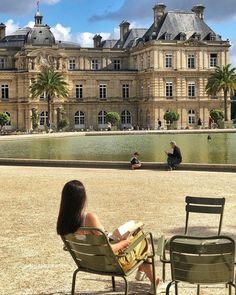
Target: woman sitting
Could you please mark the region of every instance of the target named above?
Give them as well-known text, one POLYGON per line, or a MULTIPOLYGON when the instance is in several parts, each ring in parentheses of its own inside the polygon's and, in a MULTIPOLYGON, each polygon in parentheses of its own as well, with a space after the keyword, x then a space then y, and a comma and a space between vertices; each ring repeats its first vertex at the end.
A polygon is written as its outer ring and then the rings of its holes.
MULTIPOLYGON (((65 184, 65 185, 62 191, 60 208, 57 223, 57 233, 63 236, 72 233, 76 233, 80 231, 80 227, 93 227, 98 228, 104 230, 102 225, 96 214, 88 212, 86 212, 87 199, 85 187, 81 182, 77 180, 73 180, 65 184)), ((152 265, 148 262, 142 264, 139 268, 136 277, 138 279, 140 279, 140 273, 145 273, 149 279, 153 284, 153 276, 152 265)), ((120 252, 126 249, 130 244, 130 240, 122 240, 114 244, 111 244, 112 250, 116 253, 120 252)), ((157 285, 159 284, 159 280, 157 277, 157 285)))

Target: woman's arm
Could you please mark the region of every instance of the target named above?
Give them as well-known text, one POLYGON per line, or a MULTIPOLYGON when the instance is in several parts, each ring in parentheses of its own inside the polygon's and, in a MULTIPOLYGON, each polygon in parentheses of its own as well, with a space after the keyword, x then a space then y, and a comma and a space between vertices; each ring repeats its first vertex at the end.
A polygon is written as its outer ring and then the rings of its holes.
MULTIPOLYGON (((85 222, 85 226, 88 227, 95 227, 100 229, 104 231, 104 228, 101 223, 99 219, 96 214, 92 213, 87 213, 85 222)), ((118 252, 119 250, 123 250, 129 246, 130 242, 131 241, 126 240, 122 240, 117 243, 111 245, 113 252, 118 252)), ((95 234, 99 234, 97 231, 95 234)))

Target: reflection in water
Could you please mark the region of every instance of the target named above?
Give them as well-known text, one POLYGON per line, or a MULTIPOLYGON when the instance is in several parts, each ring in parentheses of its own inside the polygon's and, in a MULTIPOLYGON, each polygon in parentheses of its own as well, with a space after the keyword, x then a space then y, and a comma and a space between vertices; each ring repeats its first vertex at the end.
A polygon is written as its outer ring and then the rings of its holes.
POLYGON ((211 134, 211 140, 208 140, 208 134, 172 134, 150 135, 110 136, 80 136, 76 134, 70 137, 50 138, 40 138, 20 139, 5 141, 0 141, 0 158, 7 158, 46 159, 54 159, 65 160, 70 159, 87 160, 128 161, 131 155, 134 151, 138 151, 142 161, 165 162, 166 158, 164 151, 169 149, 169 142, 174 139, 180 147, 183 155, 183 162, 196 163, 217 163, 236 164, 236 134, 232 133, 221 133, 217 134, 211 134))

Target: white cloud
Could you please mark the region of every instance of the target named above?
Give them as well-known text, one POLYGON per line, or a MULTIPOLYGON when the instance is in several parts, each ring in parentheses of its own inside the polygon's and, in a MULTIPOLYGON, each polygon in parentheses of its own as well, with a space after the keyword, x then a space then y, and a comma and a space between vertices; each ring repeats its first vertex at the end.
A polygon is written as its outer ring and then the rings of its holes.
POLYGON ((24 27, 28 27, 33 28, 35 24, 35 22, 33 21, 29 21, 27 25, 24 27))
POLYGON ((12 33, 18 29, 19 28, 19 24, 17 23, 13 23, 15 22, 11 19, 10 19, 5 23, 6 27, 6 35, 8 35, 12 33))
POLYGON ((71 41, 72 39, 71 28, 69 27, 65 27, 59 23, 57 24, 53 27, 52 26, 51 30, 54 35, 56 40, 65 41, 71 41))
MULTIPOLYGON (((81 33, 77 33, 76 36, 76 41, 83 47, 93 47, 93 38, 95 34, 96 33, 87 32, 83 32, 81 33)), ((113 39, 112 32, 112 34, 104 32, 101 32, 96 34, 100 34, 102 36, 103 40, 112 39, 113 39)))

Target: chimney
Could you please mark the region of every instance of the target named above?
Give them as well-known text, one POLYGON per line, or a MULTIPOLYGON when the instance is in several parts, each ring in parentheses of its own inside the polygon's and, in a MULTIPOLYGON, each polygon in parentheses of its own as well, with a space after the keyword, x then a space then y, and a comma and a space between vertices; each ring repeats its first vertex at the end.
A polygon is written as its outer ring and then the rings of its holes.
POLYGON ((192 8, 192 12, 194 12, 199 18, 203 20, 204 18, 204 14, 205 6, 200 4, 201 5, 197 5, 192 8))
POLYGON ((0 40, 4 38, 6 34, 6 28, 5 24, 1 23, 0 24, 0 40))
POLYGON ((98 34, 99 35, 96 34, 93 38, 94 44, 94 48, 96 48, 100 47, 102 38, 102 36, 98 34))
POLYGON ((153 7, 154 15, 154 27, 157 28, 160 23, 160 22, 163 17, 165 13, 166 5, 162 3, 160 3, 158 4, 153 7))
POLYGON ((130 24, 128 21, 122 21, 120 25, 120 39, 122 43, 124 41, 124 37, 127 32, 129 32, 129 28, 130 24))

